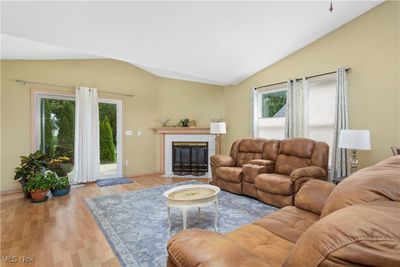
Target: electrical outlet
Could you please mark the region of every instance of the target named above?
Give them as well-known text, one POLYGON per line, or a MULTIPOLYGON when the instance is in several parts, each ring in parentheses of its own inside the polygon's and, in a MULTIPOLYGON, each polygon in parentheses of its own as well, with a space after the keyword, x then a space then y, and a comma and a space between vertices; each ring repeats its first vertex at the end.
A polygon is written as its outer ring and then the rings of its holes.
POLYGON ((129 161, 127 160, 125 160, 125 166, 128 166, 129 165, 129 161))
POLYGON ((142 131, 137 131, 137 136, 141 136, 142 135, 142 131))

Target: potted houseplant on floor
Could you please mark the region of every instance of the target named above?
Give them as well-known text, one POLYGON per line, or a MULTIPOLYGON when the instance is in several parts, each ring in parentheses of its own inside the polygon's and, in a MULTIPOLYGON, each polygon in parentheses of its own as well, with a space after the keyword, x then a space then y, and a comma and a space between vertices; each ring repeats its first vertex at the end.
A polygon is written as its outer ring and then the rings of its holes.
POLYGON ((58 177, 56 173, 49 171, 47 171, 46 174, 48 178, 50 185, 50 189, 53 196, 62 196, 67 195, 70 191, 70 183, 67 177, 58 177))
POLYGON ((29 179, 39 173, 45 174, 44 173, 48 166, 48 161, 47 156, 39 150, 33 153, 32 153, 27 156, 20 156, 21 161, 20 166, 15 169, 15 173, 14 180, 18 180, 22 187, 24 194, 26 198, 30 198, 29 192, 25 191, 24 188, 29 179))
POLYGON ((30 193, 31 194, 32 202, 36 203, 43 202, 47 200, 47 193, 50 187, 50 183, 49 181, 48 174, 47 174, 39 172, 29 178, 24 187, 25 191, 30 193))
POLYGON ((66 176, 72 171, 73 167, 73 159, 69 157, 65 156, 60 156, 50 160, 48 165, 48 169, 54 172, 59 176, 57 177, 64 177, 66 176))

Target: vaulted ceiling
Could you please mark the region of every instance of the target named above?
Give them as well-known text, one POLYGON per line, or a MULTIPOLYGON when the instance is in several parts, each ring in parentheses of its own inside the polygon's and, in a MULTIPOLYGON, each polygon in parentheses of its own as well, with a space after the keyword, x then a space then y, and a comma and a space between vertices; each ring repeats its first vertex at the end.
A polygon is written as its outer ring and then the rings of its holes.
POLYGON ((333 1, 334 11, 329 13, 329 1, 275 1, 253 2, 106 2, 98 1, 80 2, 1 2, 2 59, 60 59, 83 58, 112 58, 128 62, 159 76, 222 85, 235 84, 307 45, 327 34, 379 4, 384 1, 333 1))

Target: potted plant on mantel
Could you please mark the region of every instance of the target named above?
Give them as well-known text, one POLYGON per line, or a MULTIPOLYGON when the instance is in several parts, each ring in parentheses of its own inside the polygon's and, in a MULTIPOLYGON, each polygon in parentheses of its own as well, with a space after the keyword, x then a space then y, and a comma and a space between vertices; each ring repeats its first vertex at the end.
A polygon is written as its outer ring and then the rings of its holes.
POLYGON ((44 173, 39 172, 29 178, 24 187, 25 191, 30 193, 32 198, 31 201, 35 203, 43 202, 47 200, 48 197, 46 196, 48 191, 50 187, 50 183, 49 181, 48 174, 44 174, 44 173))
POLYGON ((20 156, 21 162, 20 166, 15 169, 15 173, 14 180, 16 180, 20 183, 26 198, 30 198, 29 191, 24 190, 25 186, 30 179, 32 177, 39 173, 44 174, 44 173, 48 166, 48 161, 47 156, 39 150, 33 153, 32 153, 27 156, 20 156))
POLYGON ((67 177, 61 177, 59 178, 56 173, 49 171, 47 171, 46 174, 50 183, 50 189, 53 196, 62 196, 67 195, 70 191, 70 183, 67 177))

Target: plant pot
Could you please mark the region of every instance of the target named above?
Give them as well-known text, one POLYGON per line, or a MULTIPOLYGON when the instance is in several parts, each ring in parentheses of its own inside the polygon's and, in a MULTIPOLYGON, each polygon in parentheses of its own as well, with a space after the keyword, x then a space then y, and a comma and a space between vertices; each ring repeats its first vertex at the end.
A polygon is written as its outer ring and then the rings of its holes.
POLYGON ((47 200, 46 193, 47 195, 48 190, 34 190, 36 191, 31 191, 32 202, 42 202, 47 200))
POLYGON ((22 180, 18 180, 18 181, 20 184, 22 188, 22 190, 24 194, 25 198, 30 199, 31 197, 31 193, 25 190, 24 187, 27 182, 26 181, 21 179, 22 180))
POLYGON ((70 186, 65 188, 59 189, 57 189, 51 190, 51 194, 55 197, 62 196, 69 194, 70 190, 70 186))

